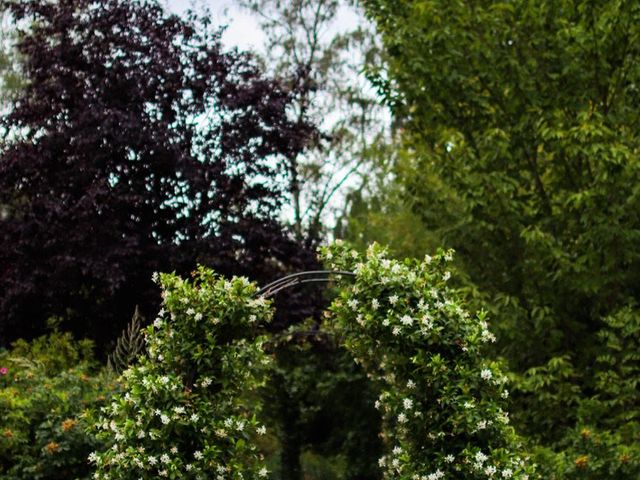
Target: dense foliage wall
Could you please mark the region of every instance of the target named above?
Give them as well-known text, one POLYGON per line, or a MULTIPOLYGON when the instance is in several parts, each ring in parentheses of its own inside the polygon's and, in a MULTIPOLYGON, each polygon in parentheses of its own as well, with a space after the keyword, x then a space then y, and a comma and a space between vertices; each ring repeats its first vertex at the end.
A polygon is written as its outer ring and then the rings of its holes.
POLYGON ((528 434, 533 444, 547 446, 563 455, 550 479, 592 474, 593 478, 631 478, 638 473, 629 451, 638 440, 637 401, 625 405, 631 415, 623 420, 614 413, 627 400, 621 385, 637 382, 635 362, 627 356, 637 341, 640 258, 640 179, 638 115, 640 8, 636 1, 557 1, 472 2, 371 0, 365 3, 368 13, 376 22, 386 47, 386 64, 372 67, 371 76, 395 114, 400 139, 389 178, 376 203, 359 202, 350 221, 363 244, 380 234, 415 255, 427 245, 442 244, 456 248, 461 283, 469 298, 486 306, 496 320, 498 343, 495 353, 507 357, 513 369, 524 374, 518 380, 514 416, 520 429, 528 434), (367 221, 372 218, 376 227, 367 231, 367 221), (612 413, 607 422, 600 414, 612 413), (593 432, 604 428, 601 438, 593 432))

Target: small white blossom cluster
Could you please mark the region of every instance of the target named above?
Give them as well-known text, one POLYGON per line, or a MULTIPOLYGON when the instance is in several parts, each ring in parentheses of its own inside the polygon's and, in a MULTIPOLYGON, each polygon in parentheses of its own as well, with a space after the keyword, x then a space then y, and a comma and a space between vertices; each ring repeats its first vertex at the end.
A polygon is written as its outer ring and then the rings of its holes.
POLYGON ((449 478, 527 480, 533 467, 524 463, 518 453, 519 439, 508 425, 508 413, 500 406, 509 393, 504 387, 506 380, 497 363, 487 362, 483 356, 483 344, 495 341, 483 311, 472 317, 450 287, 452 282, 451 251, 425 257, 424 261, 398 261, 389 257, 384 249, 373 244, 361 258, 344 244, 334 244, 324 250, 323 257, 330 269, 351 271, 355 274, 332 305, 328 320, 346 342, 354 357, 369 368, 368 375, 383 387, 374 407, 383 415, 384 437, 394 447, 378 461, 385 479, 439 480, 449 478), (477 448, 469 448, 469 438, 477 441, 477 448))
POLYGON ((255 297, 256 287, 243 278, 224 280, 205 269, 200 269, 194 282, 186 282, 173 275, 158 275, 156 279, 163 287, 163 308, 147 331, 147 354, 134 366, 125 371, 121 379, 123 393, 104 409, 96 428, 99 437, 111 447, 104 451, 91 453, 88 460, 95 465, 94 478, 108 480, 126 478, 171 478, 228 480, 242 478, 246 480, 264 478, 268 472, 261 463, 257 449, 246 437, 265 435, 266 431, 242 405, 240 396, 247 386, 259 385, 262 366, 269 362, 261 347, 262 340, 232 339, 223 344, 217 339, 216 329, 234 323, 250 332, 255 319, 268 320, 271 315, 270 305, 263 299, 255 297), (206 395, 195 395, 199 390, 206 390, 206 395), (234 465, 233 471, 226 465, 234 465))

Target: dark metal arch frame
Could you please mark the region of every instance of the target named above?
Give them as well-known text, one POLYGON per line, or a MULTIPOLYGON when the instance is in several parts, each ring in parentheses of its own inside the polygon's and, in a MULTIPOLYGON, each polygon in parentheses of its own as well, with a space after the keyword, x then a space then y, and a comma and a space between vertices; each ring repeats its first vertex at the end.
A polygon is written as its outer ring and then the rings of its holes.
POLYGON ((317 270, 315 271, 308 271, 291 274, 280 278, 264 286, 258 290, 257 295, 261 297, 268 298, 273 296, 285 289, 301 284, 319 282, 327 283, 332 281, 335 277, 339 278, 344 277, 355 277, 355 273, 348 271, 344 271, 338 270, 334 271, 328 270, 317 270))

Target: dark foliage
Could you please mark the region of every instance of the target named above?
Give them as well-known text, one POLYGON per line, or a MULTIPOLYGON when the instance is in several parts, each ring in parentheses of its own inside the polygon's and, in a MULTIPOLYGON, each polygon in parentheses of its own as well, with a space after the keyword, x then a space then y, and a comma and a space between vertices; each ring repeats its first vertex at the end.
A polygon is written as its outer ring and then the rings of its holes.
POLYGON ((286 270, 300 270, 316 263, 312 251, 293 242, 277 219, 287 182, 285 160, 298 154, 316 131, 305 122, 292 122, 286 113, 295 94, 278 81, 264 77, 250 57, 235 51, 222 52, 220 32, 193 15, 186 19, 166 14, 156 1, 130 0, 58 0, 53 2, 0 0, 23 28, 17 46, 22 58, 26 85, 9 113, 2 118, 4 141, 0 145, 0 205, 7 214, 0 221, 0 341, 40 334, 48 316, 64 317, 63 328, 97 339, 100 345, 119 334, 137 303, 148 318, 158 304, 158 291, 151 281, 153 271, 175 271, 185 275, 198 263, 209 265, 225 274, 242 274, 263 282, 286 270))

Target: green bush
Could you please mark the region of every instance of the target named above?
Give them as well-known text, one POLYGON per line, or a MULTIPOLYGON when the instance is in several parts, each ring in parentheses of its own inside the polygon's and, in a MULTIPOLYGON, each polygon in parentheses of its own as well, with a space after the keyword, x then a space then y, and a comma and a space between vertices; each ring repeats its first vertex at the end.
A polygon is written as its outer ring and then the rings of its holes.
POLYGON ((374 406, 381 411, 383 420, 381 433, 387 452, 378 460, 385 479, 439 480, 446 478, 484 479, 497 478, 525 480, 536 478, 533 465, 523 456, 520 438, 509 424, 507 379, 500 364, 486 357, 486 344, 496 340, 489 328, 484 311, 471 316, 453 289, 447 286, 452 251, 440 251, 434 257, 426 256, 424 261, 408 260, 401 262, 388 258, 386 251, 374 243, 363 257, 341 242, 321 251, 329 269, 354 272, 354 276, 329 307, 328 322, 336 335, 379 387, 381 393, 374 406))
POLYGON ((531 369, 521 376, 515 376, 516 423, 529 437, 536 462, 540 467, 543 478, 551 480, 571 480, 575 479, 598 480, 610 479, 621 480, 634 480, 640 478, 640 398, 637 394, 640 380, 640 311, 632 305, 623 308, 603 320, 605 325, 599 335, 601 352, 589 373, 593 380, 585 383, 583 376, 573 365, 569 356, 554 358, 543 367, 531 369), (560 433, 559 438, 544 436, 523 428, 537 423, 539 432, 551 428, 560 433), (549 406, 547 415, 536 420, 533 416, 545 405, 549 406), (561 415, 568 410, 572 415, 561 415))
POLYGON ((71 334, 55 333, 37 339, 30 343, 22 340, 15 342, 9 351, 0 352, 0 478, 8 480, 19 479, 82 479, 90 477, 91 469, 86 457, 98 446, 95 437, 87 432, 86 412, 103 404, 115 386, 108 375, 99 369, 92 356, 92 343, 88 340, 74 341, 71 334))
POLYGON ((267 477, 268 471, 256 446, 256 438, 266 434, 266 428, 257 421, 259 406, 253 402, 255 388, 262 382, 263 370, 270 362, 262 350, 262 340, 256 334, 260 322, 269 320, 271 313, 269 303, 262 298, 256 298, 256 287, 243 278, 225 280, 202 266, 195 274, 192 282, 167 274, 161 274, 163 308, 154 322, 146 330, 147 351, 136 364, 124 371, 121 378, 123 393, 114 397, 95 424, 96 429, 109 448, 98 449, 90 456, 96 465, 96 479, 138 480, 165 477, 171 479, 200 479, 209 478, 247 480, 267 477))

